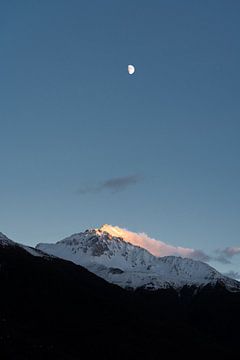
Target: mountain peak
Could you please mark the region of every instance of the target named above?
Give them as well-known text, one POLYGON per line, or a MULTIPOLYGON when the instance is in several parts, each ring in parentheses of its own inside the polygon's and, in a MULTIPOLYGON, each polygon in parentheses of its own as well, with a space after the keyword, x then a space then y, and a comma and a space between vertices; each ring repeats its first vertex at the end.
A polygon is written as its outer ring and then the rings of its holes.
POLYGON ((103 224, 99 229, 95 229, 96 231, 103 232, 107 233, 113 237, 114 237, 122 238, 124 241, 124 234, 126 237, 126 232, 125 230, 120 228, 116 226, 114 226, 107 224, 103 224))
POLYGON ((5 246, 14 245, 15 243, 11 240, 4 234, 1 232, 0 233, 0 244, 1 246, 5 246))
POLYGON ((102 240, 111 240, 114 238, 127 242, 128 242, 126 238, 127 236, 124 229, 121 229, 116 226, 108 225, 109 224, 105 224, 98 228, 90 228, 82 232, 78 233, 76 233, 58 242, 67 242, 73 239, 74 239, 76 243, 77 240, 83 240, 83 238, 86 242, 89 238, 92 239, 94 235, 95 236, 101 241, 102 240))

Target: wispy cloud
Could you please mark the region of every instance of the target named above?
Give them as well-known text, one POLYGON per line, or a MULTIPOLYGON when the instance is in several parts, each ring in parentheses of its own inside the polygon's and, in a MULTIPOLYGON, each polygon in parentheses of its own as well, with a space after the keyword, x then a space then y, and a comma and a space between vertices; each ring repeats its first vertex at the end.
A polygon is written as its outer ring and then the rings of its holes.
POLYGON ((221 254, 219 255, 215 257, 214 256, 214 260, 219 262, 223 264, 231 264, 231 263, 230 259, 221 254))
POLYGON ((225 273, 224 274, 224 275, 234 279, 239 280, 240 278, 240 273, 238 272, 236 272, 232 270, 229 271, 225 273))
POLYGON ((133 175, 111 178, 104 181, 98 184, 94 185, 88 185, 80 188, 78 191, 79 194, 98 193, 102 191, 109 191, 113 193, 123 191, 128 188, 128 187, 133 186, 140 182, 143 178, 139 175, 133 174, 133 175))
POLYGON ((106 181, 102 184, 102 188, 105 189, 107 189, 115 192, 116 191, 120 191, 124 190, 129 186, 137 184, 141 179, 142 178, 138 175, 129 175, 131 176, 119 177, 110 179, 106 181))
POLYGON ((206 262, 210 260, 210 258, 204 251, 195 249, 182 247, 178 246, 174 246, 166 243, 160 240, 157 240, 148 236, 147 234, 143 233, 137 233, 130 231, 126 229, 122 229, 116 226, 108 225, 104 225, 101 229, 109 233, 113 236, 122 237, 126 241, 138 246, 142 247, 146 249, 151 253, 156 256, 167 256, 171 255, 184 257, 189 258, 196 260, 200 260, 206 262))
POLYGON ((217 255, 215 258, 215 260, 220 262, 224 264, 229 264, 231 263, 231 259, 236 255, 240 254, 240 247, 227 247, 223 249, 217 249, 216 251, 217 255))
MULTIPOLYGON (((134 232, 127 229, 116 226, 106 224, 101 227, 101 230, 110 233, 112 236, 121 237, 126 241, 134 245, 144 248, 154 255, 159 257, 166 256, 178 256, 195 260, 206 262, 218 261, 224 264, 231 264, 231 259, 238 254, 240 254, 240 247, 227 247, 223 249, 219 249, 215 250, 215 254, 207 254, 204 250, 172 245, 162 241, 163 240, 156 239, 149 236, 143 232, 134 232)), ((227 276, 236 278, 239 276, 240 280, 240 274, 229 271, 227 276)))
POLYGON ((211 256, 210 256, 207 254, 202 250, 195 250, 193 249, 192 253, 191 251, 191 255, 190 257, 195 260, 199 260, 205 262, 209 262, 211 260, 211 256))

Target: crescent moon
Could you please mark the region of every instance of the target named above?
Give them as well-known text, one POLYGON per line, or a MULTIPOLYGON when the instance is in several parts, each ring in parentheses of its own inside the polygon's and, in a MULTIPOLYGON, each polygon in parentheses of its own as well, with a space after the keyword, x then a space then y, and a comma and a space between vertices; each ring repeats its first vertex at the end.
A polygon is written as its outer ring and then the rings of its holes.
POLYGON ((130 75, 134 74, 135 70, 135 67, 132 65, 128 65, 128 72, 130 75))

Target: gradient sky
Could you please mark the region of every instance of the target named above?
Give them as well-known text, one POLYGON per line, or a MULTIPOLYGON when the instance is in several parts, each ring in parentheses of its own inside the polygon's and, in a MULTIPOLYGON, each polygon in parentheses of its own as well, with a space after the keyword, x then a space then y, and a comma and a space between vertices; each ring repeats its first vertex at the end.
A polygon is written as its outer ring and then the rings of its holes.
MULTIPOLYGON (((232 0, 181 0, 96 0, 2 1, 0 7, 0 203, 0 230, 14 240, 32 245, 38 242, 53 242, 73 233, 105 223, 116 225, 135 231, 143 231, 153 237, 171 244, 201 249, 208 253, 231 246, 240 246, 240 193, 239 189, 240 179, 240 100, 240 1, 232 0), (136 65, 136 73, 131 77, 127 72, 128 63, 136 65)), ((240 271, 240 256, 233 256, 230 264, 216 264, 221 271, 240 271)))

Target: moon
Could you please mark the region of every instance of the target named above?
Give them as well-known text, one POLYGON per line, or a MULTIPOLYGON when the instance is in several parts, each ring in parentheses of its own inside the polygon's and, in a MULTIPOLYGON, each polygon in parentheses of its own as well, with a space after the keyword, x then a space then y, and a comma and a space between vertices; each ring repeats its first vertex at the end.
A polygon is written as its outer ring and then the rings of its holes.
POLYGON ((129 66, 128 64, 128 72, 130 75, 134 74, 135 70, 135 67, 134 66, 130 64, 129 66))

